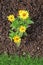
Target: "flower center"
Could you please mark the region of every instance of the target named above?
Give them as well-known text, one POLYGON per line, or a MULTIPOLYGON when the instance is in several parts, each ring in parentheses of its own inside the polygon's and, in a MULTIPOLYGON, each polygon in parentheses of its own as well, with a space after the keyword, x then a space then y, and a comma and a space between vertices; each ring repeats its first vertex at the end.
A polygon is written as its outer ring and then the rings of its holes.
POLYGON ((23 13, 23 16, 26 16, 26 13, 23 13))
POLYGON ((15 39, 18 40, 18 38, 15 39))
POLYGON ((12 20, 12 17, 11 18, 12 20))
POLYGON ((24 28, 21 29, 24 30, 24 28))

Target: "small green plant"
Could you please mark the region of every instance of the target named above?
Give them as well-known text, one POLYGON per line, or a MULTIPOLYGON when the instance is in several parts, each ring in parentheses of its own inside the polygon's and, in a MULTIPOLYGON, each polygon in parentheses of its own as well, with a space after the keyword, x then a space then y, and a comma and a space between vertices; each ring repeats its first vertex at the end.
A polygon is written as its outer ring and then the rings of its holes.
POLYGON ((11 14, 12 15, 7 16, 8 19, 11 23, 10 27, 11 27, 10 33, 9 34, 9 38, 14 41, 17 45, 18 46, 20 46, 21 41, 21 37, 24 35, 27 35, 26 31, 29 25, 32 24, 33 24, 33 22, 30 18, 29 16, 29 12, 25 10, 19 10, 17 18, 13 17, 15 16, 11 14))
POLYGON ((23 56, 13 55, 1 54, 0 57, 0 65, 43 65, 43 57, 30 57, 30 55, 26 55, 25 57, 23 56))

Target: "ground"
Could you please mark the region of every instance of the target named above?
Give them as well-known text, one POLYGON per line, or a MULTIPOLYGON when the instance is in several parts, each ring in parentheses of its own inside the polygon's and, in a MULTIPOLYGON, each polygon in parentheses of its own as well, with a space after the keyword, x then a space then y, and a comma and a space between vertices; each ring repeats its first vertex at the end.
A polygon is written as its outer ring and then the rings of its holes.
POLYGON ((43 1, 41 0, 0 0, 0 55, 2 53, 15 54, 15 53, 19 55, 22 55, 28 53, 32 56, 43 56, 43 1), (23 37, 22 40, 21 44, 19 48, 17 48, 14 42, 9 39, 9 33, 10 27, 10 23, 7 19, 7 16, 10 14, 14 14, 16 18, 18 10, 20 10, 21 9, 25 9, 29 11, 30 12, 30 16, 31 18, 34 22, 34 24, 29 26, 31 27, 27 29, 27 32, 28 36, 27 37, 23 37))

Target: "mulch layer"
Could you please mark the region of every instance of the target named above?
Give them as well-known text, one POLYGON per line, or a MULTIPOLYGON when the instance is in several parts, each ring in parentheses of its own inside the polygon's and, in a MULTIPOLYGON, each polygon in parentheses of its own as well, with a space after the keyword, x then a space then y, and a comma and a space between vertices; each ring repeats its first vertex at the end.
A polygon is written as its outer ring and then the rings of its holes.
POLYGON ((19 55, 24 55, 28 53, 32 56, 43 56, 43 0, 0 0, 0 54, 5 53, 11 54, 15 54, 15 53, 19 55), (30 26, 27 30, 28 37, 27 35, 27 37, 23 37, 22 40, 21 44, 19 48, 17 48, 14 42, 9 39, 9 33, 10 27, 10 23, 7 19, 7 16, 10 14, 14 14, 16 18, 18 10, 22 9, 27 10, 28 10, 30 12, 30 16, 31 18, 34 22, 34 24, 30 25, 30 26))

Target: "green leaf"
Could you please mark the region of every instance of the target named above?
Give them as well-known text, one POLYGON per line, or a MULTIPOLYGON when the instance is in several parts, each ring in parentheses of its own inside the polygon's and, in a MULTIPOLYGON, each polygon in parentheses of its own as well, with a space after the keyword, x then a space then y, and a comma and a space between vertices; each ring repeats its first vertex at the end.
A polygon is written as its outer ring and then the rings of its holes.
POLYGON ((23 36, 23 33, 21 32, 20 31, 18 35, 21 37, 23 36))
POLYGON ((21 25, 19 26, 25 26, 27 29, 28 24, 27 26, 26 22, 21 20, 19 24, 21 25))
POLYGON ((34 22, 32 20, 28 19, 26 21, 27 24, 34 24, 34 22))
POLYGON ((20 45, 21 41, 18 43, 16 43, 17 47, 21 46, 20 45))
POLYGON ((24 35, 27 36, 27 33, 25 31, 24 35))
POLYGON ((17 19, 13 22, 12 23, 10 27, 14 28, 12 29, 17 29, 20 25, 18 19, 17 19))
POLYGON ((12 40, 15 34, 14 32, 10 30, 9 37, 11 40, 12 40))

